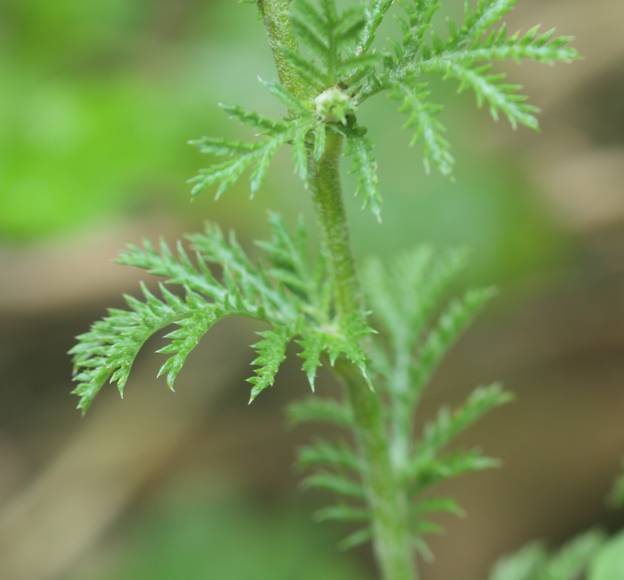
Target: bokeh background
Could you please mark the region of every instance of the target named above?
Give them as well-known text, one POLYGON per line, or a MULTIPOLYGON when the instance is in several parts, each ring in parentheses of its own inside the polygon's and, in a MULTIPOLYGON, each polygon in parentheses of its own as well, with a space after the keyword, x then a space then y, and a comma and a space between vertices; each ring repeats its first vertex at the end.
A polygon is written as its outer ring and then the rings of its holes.
MULTIPOLYGON (((266 209, 280 209, 293 221, 301 213, 312 227, 311 207, 286 158, 280 160, 254 202, 241 185, 216 204, 208 195, 191 205, 185 180, 204 162, 185 141, 203 135, 237 134, 215 103, 238 103, 270 114, 278 109, 256 79, 275 77, 255 7, 230 0, 54 0, 0 0, 0 579, 5 580, 198 580, 372 580, 375 576, 366 548, 343 556, 334 547, 341 530, 317 526, 310 515, 324 498, 298 491, 293 451, 310 433, 289 431, 283 413, 285 404, 307 392, 293 356, 274 387, 249 409, 246 386, 253 326, 236 320, 220 325, 193 354, 174 395, 153 378, 159 362, 149 347, 138 361, 124 403, 108 388, 83 420, 69 394, 71 367, 66 355, 75 335, 137 285, 139 274, 111 263, 126 242, 162 234, 169 240, 209 219, 237 229, 244 241, 264 233, 266 209)), ((624 518, 605 509, 604 499, 624 454, 624 69, 624 4, 613 0, 523 0, 509 20, 513 29, 540 22, 575 36, 584 60, 573 65, 508 67, 543 110, 541 135, 492 123, 485 112, 474 109, 472 96, 456 97, 451 85, 438 86, 459 162, 455 182, 425 175, 391 102, 375 102, 361 112, 377 145, 384 198, 384 225, 379 226, 353 202, 349 204, 357 254, 386 256, 424 241, 443 247, 468 246, 474 255, 469 279, 501 286, 501 297, 452 353, 426 399, 425 412, 461 399, 473 385, 499 378, 518 395, 515 404, 489 418, 465 438, 504 460, 504 469, 460 480, 448 487, 467 508, 468 518, 444 521, 449 531, 432 542, 437 559, 423 568, 424 580, 482 580, 495 558, 539 537, 554 546, 592 525, 618 530, 624 518)), ((449 2, 449 10, 460 10, 461 2, 449 2)), ((330 379, 322 389, 336 389, 330 379)))

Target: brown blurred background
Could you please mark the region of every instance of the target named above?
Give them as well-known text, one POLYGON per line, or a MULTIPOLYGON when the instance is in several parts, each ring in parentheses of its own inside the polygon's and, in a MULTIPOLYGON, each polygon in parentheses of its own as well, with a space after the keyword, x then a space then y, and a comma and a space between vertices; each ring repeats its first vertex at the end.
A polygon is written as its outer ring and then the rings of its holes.
MULTIPOLYGON (((215 103, 237 103, 269 113, 278 110, 255 79, 275 76, 254 7, 226 0, 208 2, 151 0, 0 0, 0 478, 0 580, 80 580, 189 579, 258 580, 375 578, 366 549, 343 557, 334 547, 339 530, 316 526, 310 515, 323 499, 298 491, 293 451, 310 433, 288 431, 283 406, 307 391, 295 356, 285 366, 274 389, 248 408, 246 386, 253 326, 236 320, 218 326, 191 357, 173 395, 154 377, 159 362, 151 347, 139 358, 124 401, 107 388, 85 420, 74 410, 67 350, 89 323, 137 287, 138 274, 111 263, 126 242, 161 235, 171 239, 209 219, 238 229, 243 240, 264 233, 266 208, 280 209, 291 219, 301 212, 313 226, 309 202, 284 158, 253 203, 242 186, 216 204, 207 196, 190 206, 184 181, 203 162, 184 142, 199 135, 235 134, 215 103)), ((489 418, 465 438, 504 460, 504 469, 458 480, 451 488, 468 512, 468 518, 445 521, 449 532, 433 541, 436 561, 423 567, 424 580, 479 580, 498 556, 538 537, 554 545, 593 525, 616 530, 624 521, 603 506, 624 451, 624 179, 624 3, 607 0, 523 0, 509 21, 514 30, 539 22, 575 36, 584 60, 573 65, 508 67, 543 110, 541 135, 493 124, 468 96, 455 97, 452 85, 438 86, 459 161, 455 183, 424 175, 390 102, 374 103, 361 113, 378 145, 385 217, 381 227, 351 203, 356 252, 385 256, 423 241, 471 247, 475 258, 469 279, 501 285, 501 297, 453 352, 429 393, 424 412, 461 399, 474 384, 500 379, 517 394, 517 403, 489 418)))

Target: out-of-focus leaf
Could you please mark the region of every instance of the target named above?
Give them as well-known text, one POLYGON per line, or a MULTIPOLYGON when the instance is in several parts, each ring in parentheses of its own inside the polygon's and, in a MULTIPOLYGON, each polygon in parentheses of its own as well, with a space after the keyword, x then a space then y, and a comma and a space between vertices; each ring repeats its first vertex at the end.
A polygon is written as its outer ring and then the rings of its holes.
POLYGON ((589 580, 618 580, 624 577, 624 533, 620 533, 603 547, 594 559, 590 567, 589 580))

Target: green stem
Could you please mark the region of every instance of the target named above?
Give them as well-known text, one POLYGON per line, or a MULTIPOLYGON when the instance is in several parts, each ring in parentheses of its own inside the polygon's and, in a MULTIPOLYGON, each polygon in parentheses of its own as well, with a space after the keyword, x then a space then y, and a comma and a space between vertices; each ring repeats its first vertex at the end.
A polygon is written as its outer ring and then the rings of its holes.
POLYGON ((361 296, 350 248, 349 235, 341 192, 339 167, 342 145, 342 137, 328 130, 324 152, 318 162, 310 154, 308 163, 311 187, 317 215, 321 226, 323 249, 335 281, 335 300, 338 314, 344 316, 360 312, 361 296))
MULTIPOLYGON (((359 369, 345 359, 340 359, 334 368, 345 385, 357 427, 356 434, 365 466, 365 482, 372 519, 374 551, 384 580, 415 580, 417 576, 410 543, 407 497, 391 458, 389 433, 381 399, 363 378, 359 369)), ((349 232, 342 197, 339 167, 343 137, 328 130, 325 150, 318 161, 309 153, 309 168, 310 184, 321 229, 324 253, 328 262, 335 287, 335 302, 337 315, 342 317, 357 316, 362 312, 362 296, 349 243, 349 232)), ((300 80, 283 57, 281 47, 295 48, 295 44, 288 16, 290 0, 257 0, 264 20, 281 82, 292 92, 299 95, 304 94, 300 80)))
POLYGON ((347 387, 350 402, 357 426, 357 437, 365 461, 366 469, 369 506, 372 514, 373 544, 376 558, 384 580, 415 580, 417 576, 410 541, 407 498, 404 491, 398 482, 391 463, 383 414, 378 396, 362 380, 360 371, 343 360, 336 365, 337 370, 347 387))
MULTIPOLYGON (((366 482, 372 519, 374 550, 384 580, 414 580, 416 576, 409 536, 407 498, 390 455, 389 437, 381 400, 377 393, 372 390, 364 379, 359 369, 344 359, 340 359, 334 368, 345 384, 357 427, 357 437, 366 468, 366 482)), ((348 229, 341 192, 339 166, 342 138, 338 135, 329 132, 324 153, 318 162, 310 161, 310 183, 322 232, 323 246, 330 268, 336 289, 335 299, 338 316, 358 315, 362 310, 361 295, 349 242, 348 229)))
POLYGON ((284 49, 292 51, 296 50, 296 40, 292 31, 289 17, 291 0, 256 0, 260 12, 262 16, 280 82, 292 93, 297 96, 303 96, 303 87, 297 74, 289 65, 284 55, 284 49))

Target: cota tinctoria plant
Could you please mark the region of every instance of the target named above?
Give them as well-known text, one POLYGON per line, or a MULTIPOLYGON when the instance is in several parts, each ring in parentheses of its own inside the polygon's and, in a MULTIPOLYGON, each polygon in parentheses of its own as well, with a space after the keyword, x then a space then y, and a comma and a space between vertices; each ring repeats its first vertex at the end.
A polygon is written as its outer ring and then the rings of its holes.
POLYGON ((450 176, 454 159, 429 82, 436 74, 475 94, 478 105, 486 105, 495 119, 504 115, 513 126, 537 127, 536 108, 528 103, 520 88, 492 67, 498 61, 570 62, 577 57, 569 38, 536 28, 511 34, 501 20, 514 6, 515 0, 465 1, 463 20, 441 31, 437 21, 441 0, 374 0, 346 3, 329 0, 256 0, 277 68, 278 81, 263 84, 284 105, 284 116, 275 120, 236 106, 223 107, 227 115, 251 129, 256 137, 246 143, 207 136, 193 142, 211 161, 192 181, 194 196, 211 189, 219 196, 247 173, 252 194, 259 190, 274 156, 283 146, 291 149, 294 168, 315 204, 323 248, 317 256, 307 245, 303 226, 291 233, 278 215, 270 215, 270 235, 253 256, 213 224, 172 248, 164 242, 130 247, 119 258, 121 264, 137 267, 164 279, 157 292, 143 287, 140 298, 127 297, 128 309, 112 310, 81 337, 73 350, 79 407, 84 413, 105 383, 115 383, 122 395, 135 357, 148 338, 171 326, 161 353, 167 357, 159 372, 172 387, 188 355, 214 324, 225 317, 244 316, 267 323, 253 347, 256 351, 250 401, 272 385, 290 342, 298 344, 303 370, 313 391, 318 368, 327 363, 345 385, 344 396, 329 399, 313 396, 290 409, 293 422, 315 421, 333 423, 346 431, 345 441, 318 441, 301 450, 301 463, 311 471, 305 485, 330 491, 338 500, 319 513, 319 519, 343 521, 354 527, 343 543, 346 548, 371 540, 383 579, 411 580, 417 577, 416 555, 428 556, 426 534, 440 529, 432 519, 436 512, 462 513, 452 498, 434 495, 438 482, 497 465, 478 450, 448 451, 454 439, 489 411, 509 401, 511 396, 496 384, 477 388, 457 410, 442 409, 415 438, 414 413, 425 387, 453 343, 494 294, 489 288, 471 290, 451 300, 448 294, 466 261, 461 253, 436 254, 425 247, 407 252, 388 265, 373 260, 358 273, 351 253, 340 179, 341 160, 346 157, 364 205, 379 217, 381 201, 373 144, 359 114, 362 103, 383 93, 397 103, 415 143, 421 143, 424 166, 450 176), (401 26, 401 37, 384 45, 378 37, 381 24, 392 10, 401 26))

